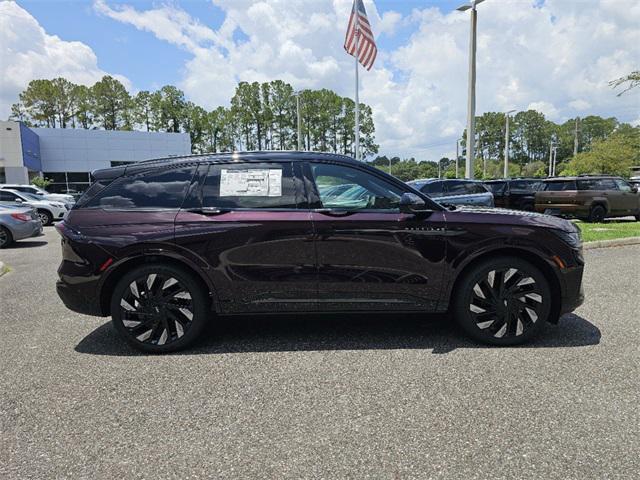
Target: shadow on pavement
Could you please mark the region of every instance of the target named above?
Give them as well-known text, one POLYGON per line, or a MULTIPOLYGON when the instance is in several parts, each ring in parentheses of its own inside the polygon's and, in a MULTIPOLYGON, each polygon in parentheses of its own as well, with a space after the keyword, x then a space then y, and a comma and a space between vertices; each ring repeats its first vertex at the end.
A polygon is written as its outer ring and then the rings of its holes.
POLYGON ((49 243, 46 241, 35 241, 23 240, 19 240, 14 242, 6 248, 6 250, 19 249, 28 248, 32 248, 46 245, 49 243))
MULTIPOLYGON (((403 315, 401 320, 391 315, 305 315, 299 317, 291 316, 249 316, 224 318, 208 331, 195 347, 176 354, 205 354, 340 350, 429 349, 435 354, 445 354, 460 348, 499 348, 477 344, 465 338, 453 325, 451 320, 444 316, 432 316, 426 322, 424 316, 414 315, 403 315)), ((601 332, 595 325, 574 313, 562 317, 559 325, 548 325, 543 334, 530 343, 522 346, 501 348, 557 348, 596 345, 600 342, 601 332)), ((110 322, 100 326, 80 341, 75 350, 80 353, 117 356, 146 355, 131 348, 120 339, 110 322)))

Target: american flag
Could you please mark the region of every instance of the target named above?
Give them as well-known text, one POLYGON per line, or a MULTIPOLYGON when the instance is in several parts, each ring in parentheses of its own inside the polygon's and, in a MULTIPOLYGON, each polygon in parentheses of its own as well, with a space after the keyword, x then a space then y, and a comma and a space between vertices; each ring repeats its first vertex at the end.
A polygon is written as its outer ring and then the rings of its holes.
POLYGON ((358 44, 358 60, 367 70, 371 69, 377 55, 377 48, 370 24, 368 20, 365 8, 362 0, 354 0, 354 2, 345 39, 344 48, 352 56, 356 57, 356 36, 359 35, 358 44))

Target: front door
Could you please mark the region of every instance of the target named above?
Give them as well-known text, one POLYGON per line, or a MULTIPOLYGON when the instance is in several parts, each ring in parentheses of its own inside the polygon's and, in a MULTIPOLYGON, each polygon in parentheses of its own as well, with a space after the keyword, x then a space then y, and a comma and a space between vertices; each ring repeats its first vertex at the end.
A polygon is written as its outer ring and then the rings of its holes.
POLYGON ((616 185, 619 191, 621 210, 621 214, 637 215, 640 210, 640 193, 634 193, 631 186, 626 181, 619 179, 614 179, 616 185))
POLYGON ((208 266, 208 273, 212 281, 220 311, 224 313, 295 311, 311 311, 316 309, 316 267, 310 213, 305 203, 302 182, 294 176, 294 166, 291 162, 235 163, 200 165, 198 175, 182 208, 176 218, 176 243, 191 252, 195 252, 208 266))
POLYGON ((440 295, 446 252, 444 211, 435 211, 428 215, 401 214, 398 207, 401 194, 409 190, 363 168, 329 163, 310 163, 305 166, 305 174, 310 186, 310 201, 315 234, 318 269, 318 301, 320 310, 435 310, 440 295))

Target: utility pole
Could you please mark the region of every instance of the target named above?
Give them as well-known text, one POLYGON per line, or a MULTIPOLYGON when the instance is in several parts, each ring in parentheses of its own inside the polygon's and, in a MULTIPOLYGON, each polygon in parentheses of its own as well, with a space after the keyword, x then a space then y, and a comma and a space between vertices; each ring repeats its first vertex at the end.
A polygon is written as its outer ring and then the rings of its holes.
POLYGON ((553 165, 552 172, 552 176, 555 177, 556 175, 556 171, 557 153, 557 146, 554 145, 552 149, 553 151, 553 162, 552 167, 553 165))
POLYGON ((548 177, 552 177, 552 166, 553 148, 553 141, 550 142, 549 156, 549 160, 548 177))
POLYGON ((476 52, 477 22, 477 5, 485 0, 470 0, 472 1, 457 8, 458 11, 462 11, 471 10, 471 21, 469 51, 469 73, 468 96, 467 138, 466 160, 465 167, 465 178, 474 179, 474 149, 475 127, 475 113, 476 93, 475 89, 476 79, 476 52))
POLYGON ((511 110, 505 113, 505 117, 506 115, 505 137, 504 160, 504 175, 503 175, 505 179, 509 177, 508 169, 509 157, 510 138, 509 131, 509 119, 511 113, 515 112, 515 110, 511 110))
POLYGON ((302 143, 301 121, 300 100, 300 92, 297 92, 296 95, 297 118, 297 145, 298 151, 302 151, 303 150, 302 143))
POLYGON ((576 156, 578 152, 578 142, 579 144, 578 138, 579 118, 580 117, 576 117, 575 122, 574 142, 574 148, 573 155, 576 156))
POLYGON ((456 150, 455 169, 455 178, 458 178, 459 174, 459 139, 457 139, 456 142, 456 150))

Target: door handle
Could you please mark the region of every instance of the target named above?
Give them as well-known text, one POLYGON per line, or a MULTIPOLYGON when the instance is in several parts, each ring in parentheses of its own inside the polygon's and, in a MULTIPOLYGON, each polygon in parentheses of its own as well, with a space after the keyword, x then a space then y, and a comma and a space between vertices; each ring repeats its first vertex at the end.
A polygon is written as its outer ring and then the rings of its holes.
POLYGON ((203 207, 199 208, 195 208, 187 209, 188 212, 193 213, 198 213, 204 215, 217 215, 225 213, 227 213, 231 210, 225 209, 221 209, 217 207, 203 207))
POLYGON ((314 211, 315 213, 319 213, 330 216, 338 217, 342 217, 351 215, 356 212, 341 210, 337 210, 329 208, 321 208, 319 209, 315 209, 314 211))

